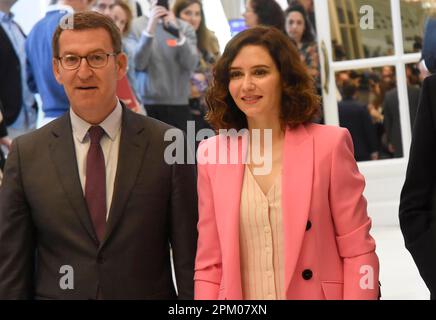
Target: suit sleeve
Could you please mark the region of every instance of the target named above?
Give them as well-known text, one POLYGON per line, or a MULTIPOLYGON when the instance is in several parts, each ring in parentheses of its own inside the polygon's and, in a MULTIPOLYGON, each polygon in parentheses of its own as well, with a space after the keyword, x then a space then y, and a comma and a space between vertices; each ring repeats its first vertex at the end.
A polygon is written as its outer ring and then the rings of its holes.
MULTIPOLYGON (((198 184, 197 184, 199 199, 199 217, 198 228, 199 236, 198 240, 196 261, 195 268, 195 300, 217 300, 218 298, 222 272, 222 262, 220 244, 216 222, 212 188, 209 177, 207 164, 200 164, 201 160, 199 158, 198 171, 198 184)), ((206 146, 206 142, 202 142, 199 147, 198 155, 202 154, 201 150, 206 146)))
POLYGON ((424 281, 432 294, 436 294, 436 225, 434 217, 436 167, 434 162, 436 158, 436 134, 433 109, 436 105, 435 96, 431 93, 435 86, 435 76, 431 76, 424 81, 422 92, 413 130, 409 161, 404 185, 401 193, 399 213, 400 226, 405 240, 405 246, 410 252, 424 281))
POLYGON ((179 299, 190 300, 194 299, 194 269, 197 239, 197 231, 196 226, 198 218, 196 182, 196 174, 195 165, 191 164, 174 164, 172 167, 172 182, 170 239, 173 255, 173 259, 179 299))
POLYGON ((343 299, 377 299, 379 295, 378 277, 379 273, 379 262, 375 250, 375 241, 370 235, 371 221, 367 214, 367 204, 363 194, 365 185, 364 178, 359 172, 353 154, 353 145, 351 137, 347 130, 341 128, 341 135, 334 148, 332 156, 330 186, 329 198, 336 234, 336 239, 340 255, 343 260, 344 288, 343 299))
POLYGON ((0 187, 0 300, 7 299, 28 299, 33 298, 33 282, 35 243, 33 225, 30 211, 22 184, 20 158, 18 138, 13 143, 5 168, 3 181, 0 187))

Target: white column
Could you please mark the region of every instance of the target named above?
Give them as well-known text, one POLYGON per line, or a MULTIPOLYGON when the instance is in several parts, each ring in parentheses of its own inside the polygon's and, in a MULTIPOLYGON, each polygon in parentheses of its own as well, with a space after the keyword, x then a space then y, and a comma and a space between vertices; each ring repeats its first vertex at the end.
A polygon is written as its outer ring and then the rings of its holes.
POLYGON ((205 16, 206 24, 209 29, 214 32, 218 40, 220 47, 221 52, 223 51, 225 46, 231 37, 230 27, 221 1, 213 0, 202 0, 203 8, 205 16))

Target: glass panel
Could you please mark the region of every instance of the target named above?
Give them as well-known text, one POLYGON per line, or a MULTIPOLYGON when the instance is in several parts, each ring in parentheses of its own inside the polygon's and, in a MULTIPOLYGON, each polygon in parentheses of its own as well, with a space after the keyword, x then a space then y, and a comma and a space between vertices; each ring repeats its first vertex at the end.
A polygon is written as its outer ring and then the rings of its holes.
MULTIPOLYGON (((384 116, 384 124, 386 136, 386 141, 389 149, 392 153, 394 157, 402 157, 403 153, 402 146, 402 139, 400 121, 398 100, 395 100, 391 97, 386 96, 383 110, 384 116)), ((418 107, 421 88, 422 83, 425 77, 430 74, 424 69, 420 63, 406 64, 407 93, 408 99, 408 106, 411 129, 413 125, 418 107)))
POLYGON ((355 56, 354 53, 353 47, 350 46, 349 40, 348 29, 346 28, 342 28, 341 26, 340 32, 341 30, 342 43, 344 51, 344 52, 348 53, 348 55, 353 57, 355 56))
POLYGON ((390 1, 370 0, 329 0, 330 20, 330 24, 332 39, 332 45, 334 49, 333 57, 334 61, 368 58, 384 56, 393 54, 394 50, 392 30, 392 22, 390 1), (373 10, 360 13, 361 8, 368 5, 373 10), (352 30, 351 39, 347 39, 345 30, 352 30), (373 22, 373 29, 370 25, 371 19, 373 22))
MULTIPOLYGON (((395 68, 391 66, 386 66, 382 68, 365 69, 341 71, 335 74, 336 78, 339 118, 340 126, 348 129, 352 135, 355 153, 355 157, 357 161, 365 161, 381 159, 387 159, 402 156, 402 150, 395 150, 389 146, 384 119, 385 118, 384 109, 388 102, 398 107, 398 95, 396 89, 395 68)), ((400 123, 395 121, 399 120, 399 112, 397 112, 394 120, 389 123, 395 123, 395 134, 400 128, 400 123)))
POLYGON ((354 24, 355 23, 355 19, 351 5, 351 2, 349 1, 345 1, 347 10, 348 21, 350 24, 354 24))
POLYGON ((344 10, 342 6, 342 0, 338 0, 340 1, 337 1, 337 8, 339 23, 344 24, 346 23, 345 17, 344 10))
POLYGON ((403 33, 403 44, 405 53, 409 53, 420 52, 422 47, 422 42, 424 26, 426 18, 430 15, 433 14, 436 8, 436 1, 432 0, 401 0, 401 9, 403 33))

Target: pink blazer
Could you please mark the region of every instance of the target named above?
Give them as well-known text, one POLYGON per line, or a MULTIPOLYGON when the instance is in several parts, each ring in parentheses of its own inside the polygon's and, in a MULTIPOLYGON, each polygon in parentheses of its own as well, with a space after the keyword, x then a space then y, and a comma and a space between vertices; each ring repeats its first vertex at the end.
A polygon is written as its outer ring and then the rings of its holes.
MULTIPOLYGON (((366 201, 362 194, 365 184, 363 176, 359 173, 353 154, 353 144, 349 132, 342 128, 307 123, 286 131, 285 137, 282 172, 282 205, 285 246, 285 276, 286 298, 291 299, 377 299, 379 295, 378 277, 379 273, 379 262, 375 250, 375 241, 370 235, 371 221, 367 214, 366 201)), ((195 299, 227 299, 238 300, 243 299, 240 270, 239 231, 240 201, 244 170, 243 158, 245 152, 239 151, 238 162, 233 164, 205 163, 212 151, 223 148, 226 136, 217 136, 202 142, 198 154, 199 234, 195 270, 195 299)), ((241 150, 245 150, 246 138, 230 138, 237 141, 241 150)))

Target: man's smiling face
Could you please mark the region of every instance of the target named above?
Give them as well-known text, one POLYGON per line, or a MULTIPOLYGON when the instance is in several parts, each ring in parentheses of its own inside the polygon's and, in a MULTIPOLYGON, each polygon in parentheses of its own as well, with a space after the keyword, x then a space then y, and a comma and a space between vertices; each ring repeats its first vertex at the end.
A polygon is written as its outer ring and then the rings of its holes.
MULTIPOLYGON (((98 68, 93 68, 88 65, 86 59, 82 59, 78 68, 74 70, 66 69, 58 60, 54 58, 53 65, 55 76, 58 82, 63 85, 72 107, 76 114, 86 119, 90 115, 100 115, 109 114, 116 104, 116 94, 117 80, 121 79, 125 74, 127 61, 125 55, 121 53, 115 56, 109 56, 107 63, 104 67, 98 68)), ((64 57, 68 55, 85 56, 95 53, 110 54, 114 51, 109 33, 103 28, 79 30, 66 30, 61 33, 59 40, 59 57, 64 57)))

